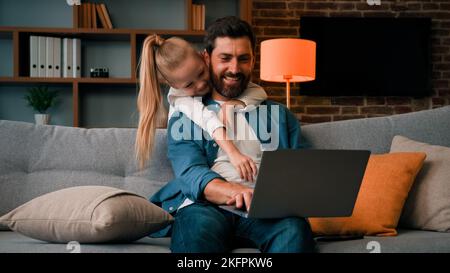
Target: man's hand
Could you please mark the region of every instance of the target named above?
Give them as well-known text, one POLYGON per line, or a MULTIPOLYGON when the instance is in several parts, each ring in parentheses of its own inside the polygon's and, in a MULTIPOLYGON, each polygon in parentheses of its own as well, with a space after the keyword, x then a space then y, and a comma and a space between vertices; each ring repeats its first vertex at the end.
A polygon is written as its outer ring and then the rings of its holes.
POLYGON ((234 184, 235 188, 233 193, 233 197, 229 199, 226 203, 228 205, 235 205, 236 208, 241 209, 245 205, 246 212, 247 211, 249 211, 253 195, 253 188, 251 188, 238 184, 231 182, 229 182, 234 184))
POLYGON ((233 182, 229 182, 219 179, 214 179, 208 183, 204 190, 204 195, 205 199, 213 203, 220 205, 226 204, 229 205, 234 205, 238 208, 243 208, 243 204, 247 210, 247 212, 250 207, 251 201, 253 194, 253 189, 243 185, 233 182))

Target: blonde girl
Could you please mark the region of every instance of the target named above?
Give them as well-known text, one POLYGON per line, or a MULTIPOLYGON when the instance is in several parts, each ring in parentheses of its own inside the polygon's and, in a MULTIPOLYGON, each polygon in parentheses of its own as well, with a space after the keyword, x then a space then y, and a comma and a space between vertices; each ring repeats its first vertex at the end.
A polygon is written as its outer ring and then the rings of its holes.
MULTIPOLYGON (((189 42, 177 37, 173 37, 165 40, 157 35, 147 36, 144 41, 141 55, 139 75, 140 81, 140 86, 137 104, 139 115, 139 120, 136 139, 136 156, 141 170, 149 159, 154 143, 155 132, 157 127, 164 127, 167 119, 167 113, 163 104, 163 94, 160 90, 160 82, 172 87, 169 92, 168 99, 171 108, 171 112, 180 111, 207 132, 227 155, 241 178, 252 182, 257 171, 256 165, 251 158, 241 153, 232 142, 226 136, 226 129, 222 122, 213 111, 207 109, 200 100, 194 98, 209 93, 211 89, 209 82, 209 70, 202 57, 189 42)), ((262 88, 250 82, 246 91, 237 99, 242 101, 243 106, 248 105, 258 104, 268 97, 262 88)))

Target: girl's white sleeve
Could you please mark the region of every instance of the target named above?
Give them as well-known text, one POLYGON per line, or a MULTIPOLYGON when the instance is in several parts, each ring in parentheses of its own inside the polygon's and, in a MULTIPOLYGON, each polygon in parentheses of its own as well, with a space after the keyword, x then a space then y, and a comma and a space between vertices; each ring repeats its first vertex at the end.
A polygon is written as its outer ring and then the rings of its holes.
POLYGON ((201 101, 201 97, 179 96, 174 96, 170 99, 172 99, 173 108, 172 115, 174 111, 179 111, 186 115, 190 119, 204 130, 212 137, 213 133, 216 129, 221 127, 225 127, 223 123, 219 119, 214 111, 208 109, 201 101))
POLYGON ((241 95, 236 98, 246 104, 246 106, 252 105, 256 106, 267 99, 267 95, 263 88, 255 83, 249 82, 249 83, 247 87, 241 95))

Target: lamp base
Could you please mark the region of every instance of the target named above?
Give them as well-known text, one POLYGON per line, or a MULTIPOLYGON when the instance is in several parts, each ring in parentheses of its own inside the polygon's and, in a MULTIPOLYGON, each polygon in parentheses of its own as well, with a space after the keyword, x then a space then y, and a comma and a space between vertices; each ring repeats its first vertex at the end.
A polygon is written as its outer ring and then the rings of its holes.
POLYGON ((284 76, 284 78, 286 81, 286 105, 289 110, 290 108, 290 82, 291 76, 284 76))

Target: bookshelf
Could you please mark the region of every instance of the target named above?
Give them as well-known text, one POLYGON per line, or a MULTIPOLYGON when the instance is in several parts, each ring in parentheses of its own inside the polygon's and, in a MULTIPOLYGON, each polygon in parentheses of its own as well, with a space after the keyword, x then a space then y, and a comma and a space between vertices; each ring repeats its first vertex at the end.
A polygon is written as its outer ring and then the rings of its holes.
MULTIPOLYGON (((106 3, 114 29, 96 28, 80 28, 79 8, 62 5, 60 0, 42 0, 39 6, 44 11, 47 4, 52 12, 68 14, 70 18, 57 19, 58 23, 42 19, 42 25, 33 22, 33 18, 23 22, 16 21, 17 14, 0 20, 0 57, 2 61, 0 67, 0 119, 7 119, 34 122, 32 110, 27 108, 22 98, 28 87, 41 84, 48 85, 50 90, 58 89, 62 101, 59 108, 52 112, 52 124, 79 127, 135 127, 137 123, 137 112, 135 102, 138 90, 137 65, 143 41, 147 35, 156 33, 164 37, 179 36, 198 44, 202 42, 205 31, 192 29, 192 4, 206 4, 206 27, 213 19, 228 15, 236 15, 250 22, 251 18, 251 0, 211 0, 207 1, 179 0, 159 0, 153 1, 137 0, 130 2, 116 0, 106 1, 88 1, 94 3, 106 3), (30 35, 69 38, 80 38, 82 42, 82 72, 80 78, 46 78, 30 77, 30 45, 29 39, 30 35), (89 78, 89 67, 110 67, 110 78, 89 78), (214 5, 221 8, 217 10, 214 5)), ((0 0, 0 9, 7 5, 11 12, 34 8, 24 6, 21 0, 16 8, 10 7, 10 1, 0 0)))

